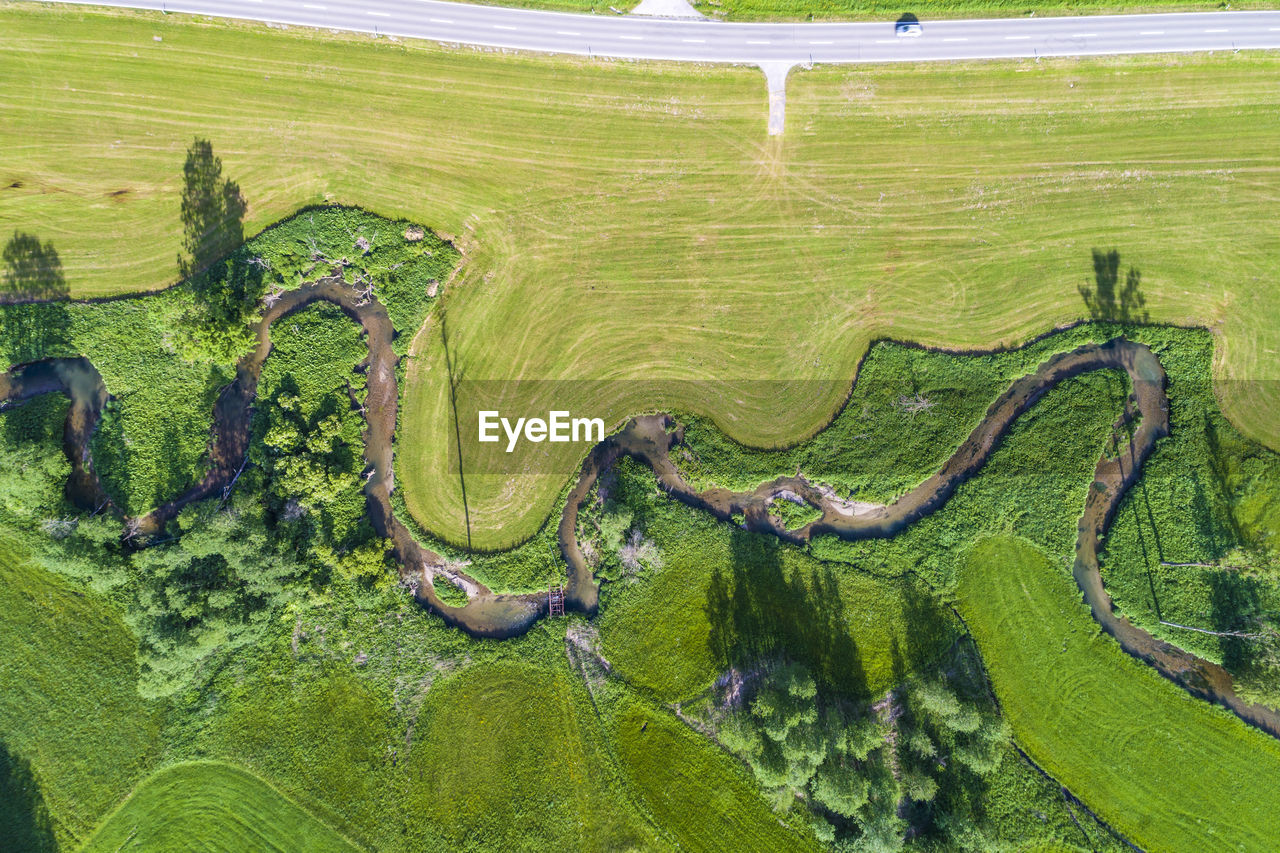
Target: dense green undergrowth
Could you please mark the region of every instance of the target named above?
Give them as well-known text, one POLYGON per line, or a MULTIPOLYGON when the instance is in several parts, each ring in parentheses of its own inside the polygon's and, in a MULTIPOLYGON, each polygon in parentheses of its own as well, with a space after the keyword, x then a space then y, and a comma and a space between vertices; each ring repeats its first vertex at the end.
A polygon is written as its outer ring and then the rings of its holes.
POLYGON ((810 667, 821 681, 861 700, 884 694, 907 672, 938 658, 960 633, 960 627, 915 578, 886 578, 824 566, 800 549, 782 545, 775 539, 730 527, 673 501, 654 487, 652 475, 637 463, 625 460, 604 483, 607 496, 594 508, 606 525, 620 514, 627 521, 627 532, 611 557, 617 568, 604 567, 600 625, 603 653, 627 681, 647 688, 664 701, 684 701, 706 690, 717 676, 732 667, 748 668, 783 652, 810 667), (640 554, 634 569, 624 565, 628 547, 640 554))
MULTIPOLYGON (((821 563, 801 549, 724 525, 657 492, 647 469, 625 460, 601 484, 582 514, 606 581, 602 588, 599 651, 618 678, 656 699, 673 704, 747 764, 776 810, 838 847, 877 844, 888 850, 909 831, 919 845, 948 849, 985 849, 997 839, 1081 841, 1056 792, 1011 750, 972 654, 958 651, 964 628, 915 575, 889 576, 821 563), (788 706, 784 690, 773 689, 774 700, 763 699, 782 672, 808 685, 788 706), (964 718, 959 735, 946 725, 947 713, 931 721, 924 707, 930 702, 964 718), (895 815, 900 796, 912 803, 903 820, 895 815), (955 755, 964 755, 986 772, 969 772, 955 755), (1030 829, 1025 820, 1032 814, 1047 816, 1030 829), (911 764, 913 776, 888 772, 911 764), (851 739, 858 730, 867 735, 860 745, 851 739)), ((1103 848, 1114 842, 1105 830, 1086 819, 1088 843, 1103 848)))
POLYGON ((1213 357, 1212 337, 1206 332, 1188 332, 1178 344, 1161 354, 1171 378, 1170 410, 1171 434, 1149 459, 1139 484, 1125 498, 1107 540, 1102 576, 1120 610, 1148 631, 1202 657, 1219 662, 1235 674, 1243 695, 1274 705, 1280 702, 1280 543, 1280 455, 1240 436, 1219 412, 1208 373, 1213 357))
POLYGON ((220 389, 234 378, 235 360, 249 349, 251 325, 260 314, 261 297, 337 271, 346 282, 363 287, 373 283, 373 293, 386 307, 398 335, 392 347, 402 355, 427 314, 431 284, 447 277, 459 258, 455 248, 409 222, 385 219, 353 208, 326 207, 303 212, 268 229, 205 270, 156 295, 92 303, 61 301, 0 305, 0 362, 13 365, 50 357, 84 355, 98 368, 112 397, 93 440, 94 461, 108 491, 125 512, 136 516, 176 496, 205 472, 213 405, 220 389))

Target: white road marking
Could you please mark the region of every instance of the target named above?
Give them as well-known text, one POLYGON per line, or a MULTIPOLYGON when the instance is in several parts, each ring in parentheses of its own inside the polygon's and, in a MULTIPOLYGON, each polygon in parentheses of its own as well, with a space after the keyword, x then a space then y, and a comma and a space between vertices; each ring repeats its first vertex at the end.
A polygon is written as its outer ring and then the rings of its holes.
POLYGON ((700 44, 705 43, 705 40, 701 39, 682 39, 682 43, 695 43, 700 44))
POLYGON ((968 38, 964 37, 951 37, 942 39, 943 42, 964 42, 968 41, 968 38))
POLYGON ((451 19, 429 18, 428 20, 433 23, 452 24, 455 22, 451 19))
POLYGON ((1224 33, 1230 31, 1225 28, 1216 28, 1214 29, 1205 29, 1204 32, 1207 33, 1224 33))
POLYGON ((752 45, 768 45, 772 42, 765 40, 747 40, 745 44, 752 45))
POLYGON ((579 36, 580 34, 579 32, 563 31, 556 31, 556 34, 560 35, 571 36, 579 36))
POLYGON ((1031 38, 1031 36, 1027 36, 1023 35, 1024 36, 1006 36, 1004 40, 1027 40, 1031 38))
POLYGON ((302 8, 308 9, 319 10, 325 10, 326 6, 322 5, 310 4, 302 4, 302 8))
POLYGON ((1163 35, 1165 31, 1142 31, 1138 34, 1143 35, 1163 35))
POLYGON ((390 17, 390 13, 384 12, 372 11, 365 13, 371 16, 386 17, 390 17))
POLYGON ((493 25, 493 28, 501 30, 514 31, 518 29, 517 27, 504 25, 493 25))
POLYGON ((1098 37, 1098 33, 1079 33, 1075 34, 1072 34, 1071 38, 1089 38, 1098 37))
POLYGON ((643 40, 643 38, 639 36, 622 35, 618 38, 625 40, 643 40))
POLYGON ((829 45, 834 43, 831 41, 809 41, 808 43, 811 45, 829 45))

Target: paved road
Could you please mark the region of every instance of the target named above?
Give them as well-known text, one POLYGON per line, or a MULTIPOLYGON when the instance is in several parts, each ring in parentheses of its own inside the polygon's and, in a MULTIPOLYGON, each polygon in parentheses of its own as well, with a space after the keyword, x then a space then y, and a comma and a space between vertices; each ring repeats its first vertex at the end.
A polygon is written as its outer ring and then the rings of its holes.
POLYGON ((426 0, 258 0, 129 0, 96 4, 203 14, 542 52, 627 58, 758 64, 776 63, 796 64, 975 59, 1270 48, 1280 48, 1280 11, 939 21, 924 21, 921 38, 896 38, 892 23, 735 23, 544 12, 426 0))
POLYGON ((892 23, 739 23, 545 12, 427 0, 125 0, 93 4, 218 16, 539 52, 623 58, 753 64, 765 70, 769 91, 769 134, 783 133, 786 73, 799 64, 957 60, 1245 49, 1280 49, 1280 11, 971 20, 925 22, 919 38, 897 38, 892 23))

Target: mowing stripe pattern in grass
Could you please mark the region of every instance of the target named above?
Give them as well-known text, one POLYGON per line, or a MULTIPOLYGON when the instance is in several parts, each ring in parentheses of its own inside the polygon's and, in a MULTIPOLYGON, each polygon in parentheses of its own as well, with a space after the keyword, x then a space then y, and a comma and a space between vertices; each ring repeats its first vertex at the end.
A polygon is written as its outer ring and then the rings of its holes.
POLYGON ((1280 791, 1263 781, 1280 775, 1280 742, 1249 727, 1227 712, 1193 698, 1123 652, 1113 639, 1099 632, 1068 577, 1031 544, 1015 539, 990 539, 978 545, 969 556, 957 588, 958 607, 975 636, 997 694, 1022 749, 1064 785, 1085 795, 1090 807, 1143 849, 1168 851, 1267 850, 1280 835, 1280 791), (1231 809, 1205 809, 1208 803, 1231 803, 1231 809))
POLYGON ((82 849, 87 853, 119 853, 123 851, 169 851, 188 849, 227 851, 305 851, 317 853, 352 853, 361 849, 315 818, 263 780, 242 769, 220 762, 192 762, 166 768, 145 779, 121 806, 102 824, 82 849))
MULTIPOLYGON (((1280 237, 1258 227, 1275 205, 1280 117, 1275 56, 1257 54, 817 69, 791 76, 786 140, 766 138, 764 90, 755 71, 452 52, 422 45, 187 20, 18 5, 0 12, 0 60, 1 234, 20 229, 56 244, 73 295, 156 289, 174 280, 183 149, 195 134, 210 139, 250 204, 244 228, 252 233, 305 203, 336 199, 416 220, 457 238, 468 259, 447 293, 456 362, 470 379, 607 377, 589 398, 558 401, 558 409, 594 409, 614 423, 648 405, 711 414, 734 438, 763 447, 795 441, 817 430, 835 410, 870 340, 884 336, 958 348, 1013 343, 1086 313, 1077 288, 1091 279, 1090 249, 1115 247, 1139 272, 1152 319, 1219 328, 1219 386, 1231 419, 1252 436, 1277 442, 1275 380, 1280 377, 1280 290, 1268 286, 1280 254, 1280 237), (722 379, 703 393, 653 400, 630 379, 722 379), (831 389, 815 398, 805 384, 754 395, 740 382, 761 377, 832 379, 831 389)), ((437 327, 421 332, 407 374, 400 479, 410 511, 429 529, 457 543, 468 535, 460 492, 447 473, 451 429, 437 327)), ((541 523, 579 458, 571 453, 552 461, 559 475, 468 479, 473 544, 492 549, 527 538, 541 523)))

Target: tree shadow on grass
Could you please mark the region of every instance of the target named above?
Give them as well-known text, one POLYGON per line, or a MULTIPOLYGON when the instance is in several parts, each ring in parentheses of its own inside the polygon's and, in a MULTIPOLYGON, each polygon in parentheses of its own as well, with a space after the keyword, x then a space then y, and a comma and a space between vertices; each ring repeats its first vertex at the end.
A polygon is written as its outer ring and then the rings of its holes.
POLYGON ((178 324, 187 333, 183 344, 187 357, 221 360, 234 358, 250 346, 249 325, 265 292, 265 263, 244 251, 243 219, 248 206, 237 183, 223 177, 222 163, 207 139, 195 138, 188 149, 183 171, 181 214, 184 253, 178 256, 179 272, 188 281, 195 303, 178 324))
POLYGON ((5 743, 0 742, 0 847, 6 850, 40 852, 57 850, 51 819, 38 783, 28 761, 10 751, 5 743))
POLYGON ((47 301, 67 298, 68 290, 60 258, 52 242, 47 241, 42 244, 36 236, 28 233, 15 231, 3 250, 4 273, 0 278, 2 284, 0 300, 8 301, 47 301))
POLYGON ((222 160, 214 154, 210 141, 196 137, 188 149, 183 171, 184 182, 181 203, 181 218, 184 235, 183 245, 185 253, 178 261, 181 274, 186 278, 206 269, 238 248, 244 242, 243 221, 247 206, 238 184, 222 177, 222 160))
POLYGON ((0 363, 0 368, 51 356, 72 355, 70 338, 71 318, 67 305, 69 293, 59 255, 50 241, 42 243, 35 235, 15 231, 3 250, 3 270, 0 274, 0 363))
MULTIPOLYGON (((1211 622, 1215 631, 1247 634, 1257 629, 1259 620, 1265 614, 1264 585, 1256 579, 1230 570, 1210 570, 1205 573, 1210 590, 1211 622)), ((1255 641, 1245 637, 1221 635, 1218 639, 1224 667, 1235 674, 1247 669, 1255 657, 1255 641)))
POLYGON ((1091 251, 1094 274, 1093 286, 1081 285, 1078 289, 1093 320, 1123 323, 1135 323, 1146 322, 1150 315, 1145 309, 1145 298, 1141 291, 1141 272, 1130 265, 1122 285, 1119 278, 1120 255, 1117 250, 1104 251, 1095 248, 1091 251))
POLYGON ((727 574, 717 566, 709 584, 705 609, 710 623, 709 650, 720 667, 752 668, 767 660, 781 658, 806 664, 823 690, 850 699, 870 698, 860 654, 848 628, 848 620, 835 574, 828 566, 809 574, 795 569, 788 578, 784 575, 779 544, 773 537, 735 530, 731 542, 732 565, 727 574))

